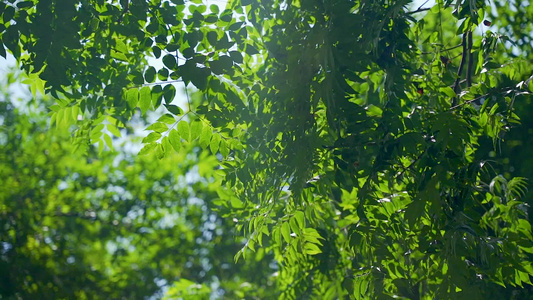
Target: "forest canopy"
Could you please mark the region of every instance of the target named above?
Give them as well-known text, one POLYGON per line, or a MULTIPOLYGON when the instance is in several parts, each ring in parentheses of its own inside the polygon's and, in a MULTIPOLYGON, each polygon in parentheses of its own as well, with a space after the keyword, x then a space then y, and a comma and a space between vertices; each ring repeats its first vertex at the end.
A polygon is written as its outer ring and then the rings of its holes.
POLYGON ((530 299, 533 249, 531 200, 527 181, 533 177, 532 150, 533 7, 520 1, 446 0, 429 1, 389 0, 231 0, 226 3, 204 0, 80 0, 0 1, 0 56, 13 55, 20 70, 2 88, 0 130, 2 188, 0 192, 0 270, 0 298, 138 298, 161 297, 175 298, 388 299, 530 299), (32 95, 28 101, 16 100, 7 87, 18 79, 28 85, 32 95), (138 126, 146 132, 140 139, 138 126))

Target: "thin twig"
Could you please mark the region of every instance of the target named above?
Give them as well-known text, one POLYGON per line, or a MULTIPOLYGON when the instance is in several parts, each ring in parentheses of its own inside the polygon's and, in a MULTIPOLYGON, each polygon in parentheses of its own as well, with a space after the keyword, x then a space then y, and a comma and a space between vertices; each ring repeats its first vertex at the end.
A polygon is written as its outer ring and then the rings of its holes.
MULTIPOLYGON (((461 44, 454 46, 447 48, 438 50, 441 52, 449 51, 460 47, 463 45, 461 44)), ((421 52, 421 54, 426 55, 431 54, 435 54, 435 51, 430 51, 432 52, 421 52)))
POLYGON ((425 4, 429 2, 429 0, 427 0, 419 6, 415 11, 409 12, 407 13, 410 14, 416 13, 424 11, 431 9, 430 8, 426 8, 422 9, 422 8, 425 4))
POLYGON ((458 44, 458 45, 450 47, 450 48, 442 49, 439 51, 447 51, 452 50, 458 48, 462 46, 462 44, 458 44))
POLYGON ((420 8, 414 11, 406 12, 406 14, 413 14, 426 11, 430 10, 430 8, 420 8))
MULTIPOLYGON (((482 95, 475 98, 456 105, 451 107, 450 110, 453 110, 464 105, 474 102, 483 98, 485 98, 491 95, 491 93, 487 93, 487 94, 482 95)), ((508 94, 514 91, 513 89, 508 89, 510 90, 505 90, 498 93, 502 94, 508 94)), ((520 95, 525 94, 528 95, 533 95, 533 93, 527 92, 522 92, 516 95, 520 95)), ((497 93, 492 93, 492 95, 496 94, 497 93)), ((484 100, 487 101, 489 100, 484 100)))
MULTIPOLYGON (((175 79, 177 80, 172 80, 160 82, 149 83, 145 83, 141 85, 143 87, 145 86, 160 85, 171 83, 183 82, 183 79, 175 79)), ((140 86, 133 86, 135 87, 130 87, 133 88, 139 88, 140 86)))
POLYGON ((491 94, 486 94, 479 96, 475 98, 464 102, 451 107, 450 110, 453 110, 462 106, 476 101, 485 97, 489 96, 491 94))
MULTIPOLYGON (((457 73, 457 77, 454 84, 454 88, 453 89, 456 95, 458 94, 459 90, 459 84, 462 71, 467 58, 467 35, 466 32, 463 36, 462 43, 463 49, 461 62, 457 73)), ((456 105, 457 103, 457 96, 453 98, 452 103, 452 107, 456 105)))

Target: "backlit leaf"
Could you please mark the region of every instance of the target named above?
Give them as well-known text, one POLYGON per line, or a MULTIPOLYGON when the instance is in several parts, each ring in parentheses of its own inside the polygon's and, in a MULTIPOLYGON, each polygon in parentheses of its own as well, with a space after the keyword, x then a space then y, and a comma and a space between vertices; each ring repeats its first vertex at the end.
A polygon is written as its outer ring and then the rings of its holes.
POLYGON ((180 150, 181 140, 177 130, 174 129, 170 131, 168 137, 169 142, 176 152, 177 152, 180 150))
POLYGON ((152 100, 150 88, 145 86, 146 87, 142 87, 140 91, 140 95, 139 106, 143 115, 152 107, 152 100))
POLYGON ((209 144, 210 149, 213 154, 217 153, 217 151, 218 151, 221 138, 219 134, 213 134, 213 135, 209 144))
POLYGON ((199 142, 200 146, 205 149, 210 145, 212 134, 213 136, 212 130, 210 127, 206 126, 204 126, 202 130, 202 131, 199 142))
POLYGON ((145 144, 151 143, 160 139, 161 137, 161 133, 156 132, 152 132, 142 140, 142 143, 145 144))
POLYGON ((199 120, 194 120, 190 125, 191 141, 196 139, 197 138, 201 135, 203 126, 201 121, 199 120))
POLYGON ((187 141, 191 140, 190 139, 190 131, 188 122, 182 120, 182 121, 179 122, 177 126, 177 130, 181 138, 182 138, 187 141))

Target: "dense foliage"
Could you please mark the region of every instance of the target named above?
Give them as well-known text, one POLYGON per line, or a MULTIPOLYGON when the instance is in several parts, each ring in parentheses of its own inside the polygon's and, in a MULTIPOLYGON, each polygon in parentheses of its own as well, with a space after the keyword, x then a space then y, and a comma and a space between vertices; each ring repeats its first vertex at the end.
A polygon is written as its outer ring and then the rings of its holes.
MULTIPOLYGON (((72 132, 75 147, 92 154, 95 144, 103 158, 122 128, 129 128, 131 120, 157 109, 164 112, 149 127, 137 160, 146 162, 122 177, 145 175, 150 185, 160 181, 149 173, 159 171, 159 164, 142 158, 154 156, 164 160, 178 153, 195 152, 201 160, 218 160, 207 174, 222 174, 212 206, 228 222, 233 221, 248 241, 234 256, 237 261, 243 257, 247 266, 254 251, 272 253, 279 269, 259 268, 266 279, 275 271, 275 289, 265 289, 280 298, 365 298, 448 299, 527 298, 531 289, 533 242, 526 178, 531 178, 531 90, 531 21, 533 7, 513 1, 491 5, 481 0, 447 0, 415 7, 409 0, 352 1, 346 0, 229 1, 225 9, 199 1, 167 0, 2 1, 1 40, 27 73, 33 91, 41 88, 56 99, 50 107, 51 124, 72 132), (199 90, 190 96, 184 110, 176 105, 177 82, 199 90)), ((126 180, 105 175, 100 184, 114 185, 113 180, 126 180)), ((160 204, 137 198, 145 209, 160 204)), ((169 180, 176 180, 171 166, 166 165, 169 180)), ((95 213, 109 209, 96 201, 95 213)), ((75 205, 85 206, 89 200, 78 200, 75 205)), ((259 297, 270 297, 256 289, 259 297)), ((159 247, 169 246, 161 240, 159 247)))

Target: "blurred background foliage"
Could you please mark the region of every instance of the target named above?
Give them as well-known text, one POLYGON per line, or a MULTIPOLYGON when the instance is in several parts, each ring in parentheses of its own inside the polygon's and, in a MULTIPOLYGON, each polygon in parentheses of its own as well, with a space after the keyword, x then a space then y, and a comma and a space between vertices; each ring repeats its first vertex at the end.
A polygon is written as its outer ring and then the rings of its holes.
POLYGON ((131 143, 139 143, 139 138, 125 134, 113 151, 108 151, 98 154, 96 148, 89 147, 89 153, 84 153, 74 148, 68 128, 51 129, 45 107, 52 103, 48 97, 37 96, 33 98, 20 83, 20 71, 3 75, 0 90, 0 175, 2 182, 0 189, 0 298, 13 299, 139 299, 149 297, 161 298, 167 290, 186 299, 208 299, 210 295, 231 298, 271 294, 272 257, 261 251, 253 259, 235 264, 232 256, 242 247, 243 238, 235 235, 233 221, 220 216, 214 209, 213 200, 220 185, 220 178, 215 173, 216 159, 193 145, 161 160, 153 156, 138 156, 131 151, 131 143), (202 286, 201 293, 195 289, 198 284, 202 286), (20 98, 12 95, 14 89, 20 98))

